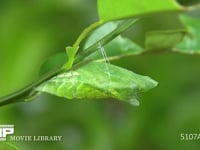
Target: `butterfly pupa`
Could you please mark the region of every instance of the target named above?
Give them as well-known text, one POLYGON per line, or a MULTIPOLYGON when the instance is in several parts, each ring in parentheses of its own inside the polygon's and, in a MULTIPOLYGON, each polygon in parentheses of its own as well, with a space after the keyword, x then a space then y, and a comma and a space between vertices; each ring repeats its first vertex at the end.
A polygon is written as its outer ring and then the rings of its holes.
POLYGON ((157 82, 146 76, 139 75, 132 72, 123 68, 118 67, 111 64, 108 66, 112 79, 104 77, 107 76, 105 63, 99 62, 91 62, 75 70, 70 71, 64 74, 60 74, 53 78, 45 82, 35 89, 41 92, 45 92, 62 97, 69 99, 91 99, 108 98, 112 98, 120 100, 129 102, 134 105, 139 105, 139 102, 136 100, 138 93, 144 92, 149 90, 157 85, 157 82))

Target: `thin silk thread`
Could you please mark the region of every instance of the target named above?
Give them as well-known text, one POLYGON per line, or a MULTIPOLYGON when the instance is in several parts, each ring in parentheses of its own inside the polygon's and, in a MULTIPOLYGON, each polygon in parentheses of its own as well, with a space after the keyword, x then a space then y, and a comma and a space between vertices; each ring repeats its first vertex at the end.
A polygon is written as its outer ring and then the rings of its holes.
POLYGON ((98 49, 100 50, 105 62, 106 68, 106 72, 109 78, 110 78, 111 75, 110 72, 109 68, 110 62, 105 51, 104 46, 103 48, 100 42, 98 44, 98 49))

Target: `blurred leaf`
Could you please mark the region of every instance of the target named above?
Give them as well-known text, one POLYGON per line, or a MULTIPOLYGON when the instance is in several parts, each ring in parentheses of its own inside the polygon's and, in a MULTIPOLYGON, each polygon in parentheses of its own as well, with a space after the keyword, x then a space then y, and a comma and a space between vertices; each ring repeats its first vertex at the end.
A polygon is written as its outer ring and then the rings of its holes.
POLYGON ((125 69, 109 64, 102 63, 98 62, 92 62, 76 70, 61 74, 55 77, 36 88, 38 91, 45 92, 70 99, 82 99, 89 98, 87 99, 108 98, 114 98, 120 100, 129 102, 134 105, 140 105, 136 98, 138 93, 147 91, 156 86, 157 82, 146 76, 142 76, 134 73, 125 69))
POLYGON ((199 30, 200 24, 200 19, 198 18, 193 17, 189 16, 184 16, 186 15, 182 16, 182 19, 185 24, 186 24, 190 34, 186 35, 183 41, 174 49, 172 50, 177 51, 182 53, 195 54, 200 54, 200 28, 199 30))
POLYGON ((107 21, 125 18, 130 17, 138 16, 139 15, 143 15, 149 13, 161 12, 166 11, 177 11, 182 10, 182 9, 175 0, 168 0, 162 1, 158 0, 154 0, 148 1, 150 0, 144 0, 139 2, 136 0, 122 0, 124 1, 118 0, 98 0, 98 9, 99 15, 101 20, 107 21))
POLYGON ((168 49, 173 47, 181 41, 185 35, 187 31, 187 30, 184 25, 178 14, 174 13, 162 13, 160 14, 155 14, 144 18, 134 27, 133 28, 134 33, 133 31, 131 38, 132 39, 140 45, 146 50, 155 50, 168 49))
POLYGON ((61 67, 62 67, 63 64, 66 63, 67 59, 68 59, 66 53, 59 53, 57 54, 56 54, 48 58, 42 65, 40 69, 39 74, 41 76, 49 72, 50 71, 57 69, 61 67))
POLYGON ((20 149, 16 147, 9 143, 1 142, 0 143, 0 149, 3 150, 18 150, 20 149))
POLYGON ((177 0, 177 2, 178 2, 182 5, 187 6, 194 5, 200 3, 200 0, 177 0))
POLYGON ((153 32, 149 32, 146 34, 145 47, 146 50, 157 50, 170 49, 174 47, 177 43, 181 42, 181 41, 185 35, 186 34, 184 30, 174 30, 170 31, 161 31, 153 32))

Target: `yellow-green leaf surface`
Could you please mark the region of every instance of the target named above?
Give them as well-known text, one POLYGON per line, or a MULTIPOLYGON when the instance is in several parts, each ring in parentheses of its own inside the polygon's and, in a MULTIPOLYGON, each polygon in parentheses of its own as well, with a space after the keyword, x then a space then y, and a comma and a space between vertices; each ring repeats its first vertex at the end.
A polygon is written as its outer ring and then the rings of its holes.
POLYGON ((106 64, 101 62, 92 62, 76 70, 64 73, 57 76, 44 83, 36 89, 40 91, 45 92, 69 99, 89 99, 108 98, 112 98, 120 100, 129 102, 135 105, 139 105, 139 102, 137 100, 137 94, 143 92, 147 91, 153 88, 157 85, 157 82, 146 76, 139 75, 127 70, 110 64, 106 64))
POLYGON ((182 10, 182 6, 181 8, 175 0, 139 0, 141 1, 135 0, 98 0, 98 8, 99 16, 101 20, 107 21, 131 17, 142 15, 149 13, 163 12, 170 11, 178 11, 182 10))

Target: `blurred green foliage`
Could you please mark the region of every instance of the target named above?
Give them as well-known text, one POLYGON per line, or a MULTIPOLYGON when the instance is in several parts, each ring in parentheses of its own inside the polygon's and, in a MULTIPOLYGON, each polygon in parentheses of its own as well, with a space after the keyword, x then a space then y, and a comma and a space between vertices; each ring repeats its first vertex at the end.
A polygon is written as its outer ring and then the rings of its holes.
POLYGON ((0 145, 0 149, 5 150, 20 150, 18 148, 10 144, 3 142, 1 142, 0 145))
MULTIPOLYGON (((173 54, 169 54, 155 55, 147 54, 145 55, 132 57, 112 62, 140 74, 148 75, 160 82, 159 86, 150 92, 144 94, 140 97, 141 107, 133 107, 127 103, 111 100, 99 100, 94 101, 84 100, 67 100, 49 95, 44 94, 34 101, 29 103, 20 103, 0 108, 0 124, 15 124, 15 135, 62 135, 64 139, 60 142, 17 142, 11 143, 24 150, 46 149, 51 150, 57 149, 62 150, 130 150, 134 149, 141 150, 169 150, 173 149, 194 150, 198 150, 200 146, 199 141, 180 141, 180 133, 200 133, 200 91, 200 72, 199 68, 200 62, 200 56, 173 54)), ((88 25, 97 20, 96 5, 94 1, 90 0, 79 0, 35 1, 31 0, 27 1, 17 1, 13 0, 9 1, 2 0, 0 3, 0 43, 1 47, 0 52, 0 95, 2 96, 13 91, 20 88, 36 79, 41 65, 48 57, 56 53, 65 51, 65 46, 72 44, 83 29, 88 25)))

